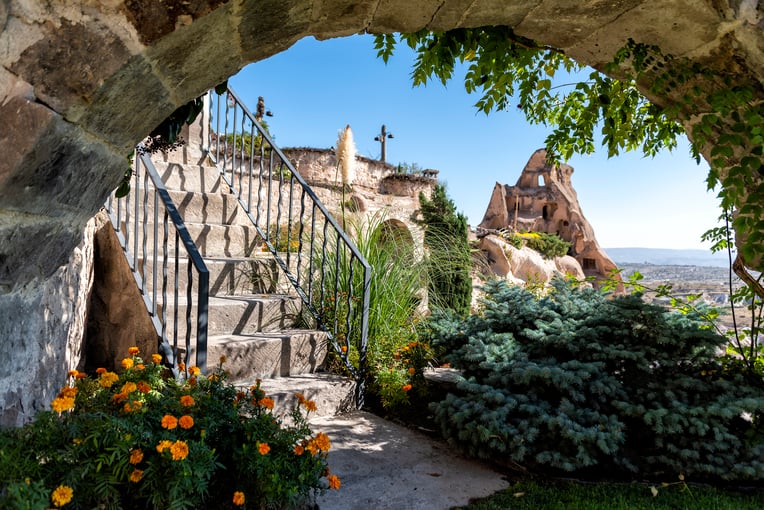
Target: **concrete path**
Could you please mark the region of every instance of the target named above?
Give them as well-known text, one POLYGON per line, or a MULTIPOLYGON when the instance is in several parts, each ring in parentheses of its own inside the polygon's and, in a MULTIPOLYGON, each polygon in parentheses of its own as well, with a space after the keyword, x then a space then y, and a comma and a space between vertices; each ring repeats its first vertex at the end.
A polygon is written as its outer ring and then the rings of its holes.
POLYGON ((314 432, 323 431, 329 435, 332 445, 328 459, 331 472, 340 477, 342 486, 338 491, 329 491, 317 500, 320 510, 445 510, 458 506, 466 505, 471 498, 485 497, 509 486, 499 473, 478 462, 466 459, 455 452, 444 442, 436 441, 423 434, 387 421, 371 413, 355 411, 341 416, 315 418, 311 422, 314 432))

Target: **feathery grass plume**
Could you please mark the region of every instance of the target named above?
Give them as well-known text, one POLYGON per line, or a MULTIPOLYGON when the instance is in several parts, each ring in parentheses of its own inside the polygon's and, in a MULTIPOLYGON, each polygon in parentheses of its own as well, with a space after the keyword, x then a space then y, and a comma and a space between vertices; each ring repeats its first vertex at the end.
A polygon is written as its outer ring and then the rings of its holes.
POLYGON ((340 131, 337 143, 336 156, 341 171, 342 181, 343 185, 352 185, 355 174, 355 169, 356 149, 354 144, 352 130, 348 124, 344 130, 340 131))

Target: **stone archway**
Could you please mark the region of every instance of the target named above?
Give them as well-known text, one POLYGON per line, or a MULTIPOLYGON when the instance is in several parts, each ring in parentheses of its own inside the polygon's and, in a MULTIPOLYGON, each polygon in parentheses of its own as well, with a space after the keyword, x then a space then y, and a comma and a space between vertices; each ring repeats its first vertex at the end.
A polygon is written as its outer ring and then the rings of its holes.
MULTIPOLYGON (((675 0, 591 1, 428 0, 419 2, 396 0, 301 0, 156 2, 131 0, 44 3, 0 0, 0 187, 0 338, 9 363, 0 363, 0 402, 11 403, 15 414, 0 423, 18 423, 57 392, 58 383, 44 380, 64 380, 65 365, 42 376, 43 368, 35 369, 41 352, 49 352, 57 362, 65 358, 74 366, 78 357, 72 324, 79 320, 78 297, 89 288, 85 251, 75 252, 86 225, 126 171, 126 156, 134 145, 180 105, 237 72, 242 66, 285 50, 302 37, 332 38, 363 32, 375 33, 499 25, 512 26, 516 33, 559 48, 579 61, 600 69, 629 38, 660 46, 664 52, 689 58, 710 68, 735 72, 758 92, 754 100, 764 100, 764 6, 756 1, 675 0), (24 381, 17 375, 22 367, 27 375, 24 381)), ((658 104, 667 104, 671 98, 652 97, 658 104)))

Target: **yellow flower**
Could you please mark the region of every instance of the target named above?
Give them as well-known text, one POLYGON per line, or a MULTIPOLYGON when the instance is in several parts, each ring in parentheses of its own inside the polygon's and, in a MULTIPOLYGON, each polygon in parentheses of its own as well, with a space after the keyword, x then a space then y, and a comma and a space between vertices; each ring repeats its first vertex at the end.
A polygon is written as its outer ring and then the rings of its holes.
POLYGON ((173 416, 168 414, 163 417, 161 421, 161 426, 166 429, 171 430, 177 427, 179 421, 173 416))
POLYGON ((331 448, 331 444, 328 435, 322 432, 317 432, 315 439, 315 443, 318 448, 322 451, 327 452, 331 448))
POLYGON ((55 412, 60 413, 73 409, 74 405, 74 399, 70 397, 56 397, 51 403, 51 407, 55 412))
POLYGON ((195 401, 193 397, 189 395, 184 395, 180 397, 180 402, 183 406, 188 407, 193 406, 195 401))
POLYGON ((126 369, 130 369, 134 366, 134 361, 130 358, 124 358, 121 363, 122 367, 126 369))
POLYGON ((190 366, 189 373, 193 376, 198 376, 202 373, 201 372, 200 368, 196 366, 192 366, 191 368, 190 366))
POLYGON ((173 446, 173 442, 168 440, 162 440, 157 446, 156 448, 157 452, 161 454, 165 449, 169 449, 173 446))
POLYGON ((178 461, 187 458, 189 451, 187 443, 184 441, 177 440, 170 448, 173 460, 178 461))
POLYGON ((51 493, 51 501, 55 507, 61 507, 65 505, 71 501, 73 496, 73 489, 65 485, 60 485, 51 493))
POLYGON ((58 394, 59 397, 68 398, 74 398, 79 390, 77 388, 67 387, 63 387, 59 395, 58 394))
POLYGON ((162 356, 159 354, 152 354, 152 360, 154 364, 160 364, 162 360, 162 356))
POLYGON ((143 459, 143 453, 141 449, 135 449, 130 451, 130 458, 129 462, 134 465, 140 463, 143 459))
POLYGON ((310 453, 314 457, 320 450, 315 442, 315 440, 311 439, 308 443, 306 447, 306 448, 310 453))
POLYGON ((135 383, 131 382, 126 382, 123 386, 121 390, 121 393, 129 394, 137 390, 137 386, 135 383))
POLYGON ((118 378, 117 374, 113 372, 105 372, 100 375, 99 381, 99 386, 106 388, 110 388, 113 384, 117 382, 118 378))
POLYGON ((128 354, 133 355, 137 355, 140 351, 138 347, 133 346, 128 348, 128 354))
POLYGON ((245 502, 245 496, 243 492, 237 491, 235 491, 233 497, 233 504, 237 506, 242 506, 245 502))
POLYGON ((134 469, 131 474, 129 480, 134 483, 137 483, 142 479, 144 472, 143 470, 135 469, 134 469))
POLYGON ((327 478, 329 484, 329 488, 332 489, 336 490, 340 489, 341 485, 340 479, 335 475, 329 475, 327 478))
POLYGON ((270 450, 270 446, 266 443, 258 443, 258 450, 261 455, 266 455, 268 454, 270 450))
POLYGON ((189 429, 193 427, 194 423, 193 417, 189 415, 184 415, 179 418, 178 423, 182 429, 189 429))

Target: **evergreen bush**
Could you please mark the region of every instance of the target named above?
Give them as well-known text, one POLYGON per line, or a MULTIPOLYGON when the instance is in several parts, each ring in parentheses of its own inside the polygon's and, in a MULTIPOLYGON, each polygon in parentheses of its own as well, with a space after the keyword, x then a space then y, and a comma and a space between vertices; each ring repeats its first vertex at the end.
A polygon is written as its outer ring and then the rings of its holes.
POLYGON ((683 474, 698 478, 761 479, 764 474, 764 441, 755 419, 764 409, 761 379, 751 378, 734 365, 722 364, 717 356, 728 340, 704 326, 693 314, 672 313, 644 302, 639 295, 613 297, 557 279, 546 296, 539 298, 527 291, 500 281, 488 282, 482 313, 462 319, 446 312, 431 320, 432 345, 443 347, 452 366, 462 370, 465 380, 445 400, 431 404, 444 436, 470 453, 485 458, 509 460, 533 467, 546 467, 570 472, 588 467, 654 476, 683 474))

